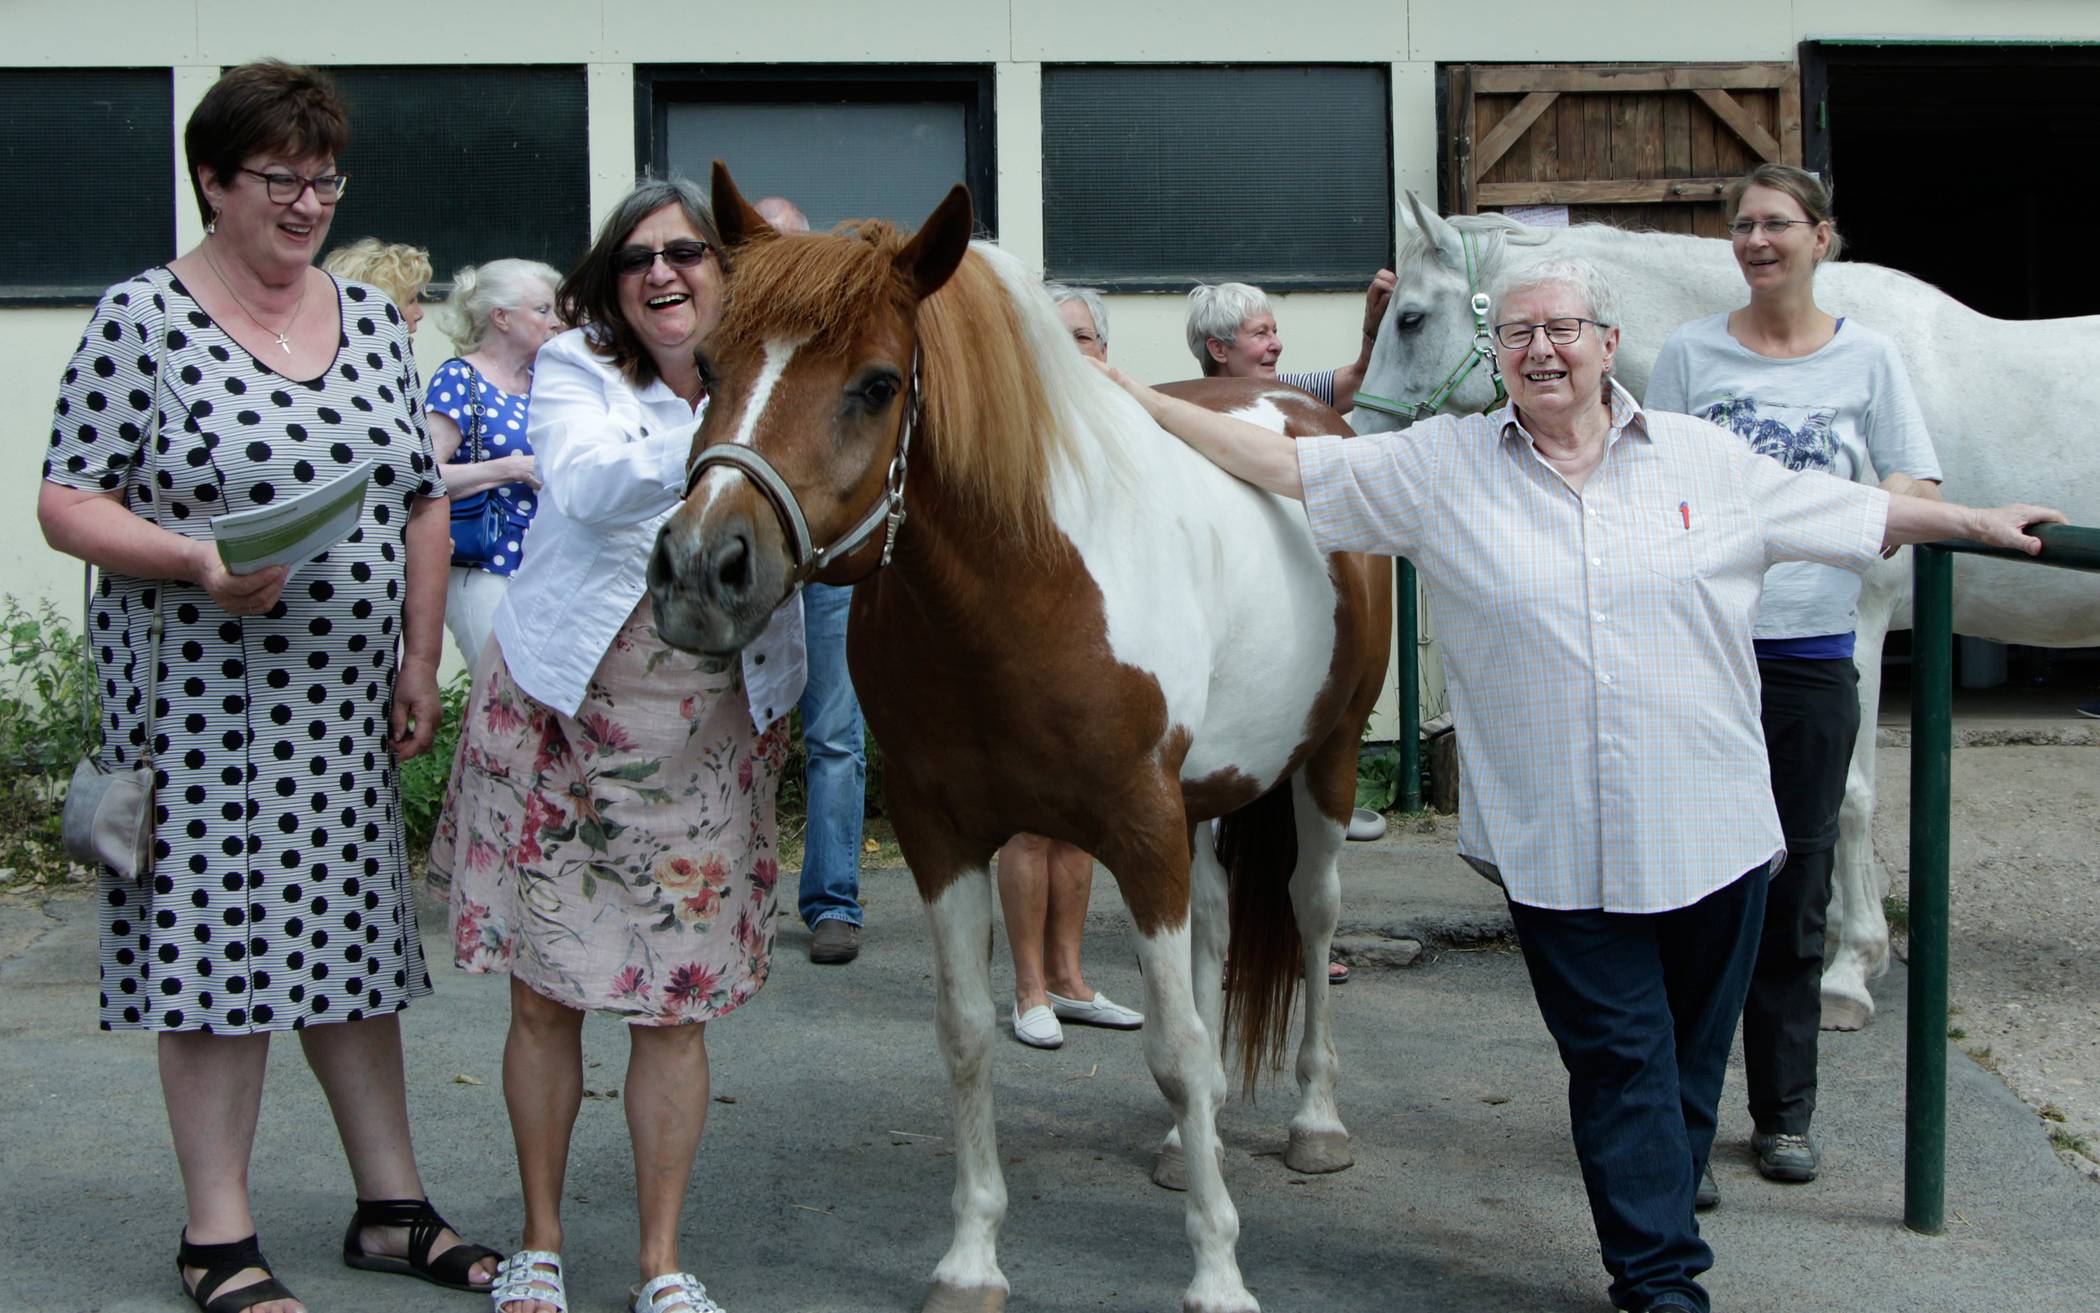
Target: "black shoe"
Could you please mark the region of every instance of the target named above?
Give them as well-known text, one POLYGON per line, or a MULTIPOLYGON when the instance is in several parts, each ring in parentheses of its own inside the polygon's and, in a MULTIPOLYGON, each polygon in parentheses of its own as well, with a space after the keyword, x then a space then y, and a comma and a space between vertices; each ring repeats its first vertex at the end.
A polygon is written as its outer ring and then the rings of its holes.
POLYGON ((1720 1195, 1709 1165, 1702 1173, 1695 1188, 1695 1211, 1706 1212, 1718 1207, 1720 1200, 1720 1195))
POLYGON ((2075 709, 2078 714, 2090 718, 2100 719, 2100 700, 2077 705, 2075 709))
POLYGON ((450 1227, 426 1199, 380 1200, 359 1199, 343 1240, 343 1262, 351 1268, 382 1273, 413 1276, 444 1288, 485 1293, 493 1288, 493 1280, 477 1283, 472 1280, 472 1268, 483 1259, 503 1259, 496 1251, 463 1240, 442 1252, 434 1252, 439 1235, 450 1227), (359 1235, 365 1228, 403 1228, 409 1233, 405 1255, 372 1254, 364 1249, 359 1235))
POLYGON ((238 1313, 266 1302, 297 1299, 274 1277, 254 1235, 238 1241, 216 1244, 194 1244, 184 1234, 178 1249, 178 1277, 188 1298, 204 1313, 238 1313), (244 1269, 258 1269, 266 1273, 264 1280, 221 1294, 220 1289, 244 1269), (195 1286, 191 1287, 182 1275, 185 1268, 203 1268, 195 1286))
POLYGON ((1751 1146, 1759 1173, 1769 1180, 1787 1183, 1806 1183, 1816 1180, 1820 1162, 1820 1153, 1811 1136, 1806 1134, 1752 1132, 1751 1146))
POLYGON ((809 961, 818 964, 843 964, 852 962, 859 954, 861 928, 840 918, 828 918, 819 922, 813 931, 809 947, 809 961))

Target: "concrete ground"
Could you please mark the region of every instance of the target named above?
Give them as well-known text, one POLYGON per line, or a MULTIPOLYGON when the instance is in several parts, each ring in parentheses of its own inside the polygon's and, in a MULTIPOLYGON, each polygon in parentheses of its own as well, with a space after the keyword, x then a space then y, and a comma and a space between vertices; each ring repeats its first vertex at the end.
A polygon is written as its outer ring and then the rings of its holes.
MULTIPOLYGON (((1495 942, 1438 948, 1442 932, 1471 941, 1505 923, 1496 893, 1452 856, 1447 834, 1406 831, 1346 852, 1347 930, 1429 935, 1432 947, 1413 969, 1361 968, 1336 994, 1344 1101, 1359 1164, 1333 1177, 1296 1177, 1280 1163, 1290 1091, 1277 1086, 1223 1111, 1228 1183, 1242 1215, 1241 1265, 1267 1310, 1609 1310, 1566 1123, 1562 1076, 1515 953, 1495 942)), ((686 1260, 735 1313, 914 1310, 948 1236, 948 1085, 932 1039, 929 939, 908 878, 887 870, 869 875, 866 952, 848 968, 812 968, 798 922, 782 921, 773 980, 750 1007, 711 1026, 715 1098, 686 1217, 686 1260)), ((1820 1133, 1828 1156, 1823 1180, 1801 1188, 1765 1184, 1749 1166, 1739 1084, 1732 1084, 1715 1164, 1725 1203, 1703 1223, 1719 1257, 1708 1283, 1719 1310, 2094 1309, 2100 1192, 2056 1159, 2037 1118, 1990 1075, 1953 1053, 1947 1235, 1922 1238, 1901 1227, 1903 981, 1900 967, 1884 986, 1881 1019, 1863 1034, 1826 1037, 1820 1133)), ((171 1260, 183 1211, 148 1038, 95 1032, 92 906, 75 898, 0 904, 0 1144, 0 1307, 28 1313, 182 1310, 171 1260)), ((1190 1269, 1180 1198, 1150 1186, 1145 1172, 1166 1120, 1133 1036, 1075 1029, 1055 1054, 999 1041, 994 1070, 1011 1207, 1001 1246, 1015 1310, 1176 1309, 1190 1269)), ((513 1244, 521 1213, 500 1089, 505 984, 447 970, 404 1022, 418 1145, 435 1200, 465 1232, 500 1248, 513 1244)), ((352 1191, 319 1094, 293 1043, 276 1045, 254 1165, 254 1196, 266 1250, 315 1313, 482 1308, 476 1297, 343 1269, 336 1257, 352 1191)), ((593 1024, 567 1203, 569 1284, 576 1313, 616 1310, 633 1275, 630 1165, 620 1100, 624 1044, 614 1024, 593 1024)), ((1142 998, 1111 882, 1099 879, 1086 960, 1096 986, 1130 1003, 1142 998)), ((447 961, 440 914, 423 920, 433 962, 447 961)))

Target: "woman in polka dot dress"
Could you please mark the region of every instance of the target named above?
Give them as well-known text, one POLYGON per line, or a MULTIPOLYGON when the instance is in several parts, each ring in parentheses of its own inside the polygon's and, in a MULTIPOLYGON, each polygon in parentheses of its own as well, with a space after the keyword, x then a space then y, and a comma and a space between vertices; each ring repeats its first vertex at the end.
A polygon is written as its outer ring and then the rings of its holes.
POLYGON ((156 766, 154 871, 143 888, 105 868, 100 879, 101 1026, 157 1032, 160 1074, 189 1209, 179 1260, 185 1290, 207 1313, 300 1313, 304 1306, 272 1279, 256 1241, 245 1188, 270 1033, 300 1029, 307 1059, 329 1095, 360 1200, 344 1245, 345 1262, 485 1290, 497 1257, 454 1236, 426 1202, 410 1144, 397 1013, 429 989, 404 850, 395 765, 429 747, 440 716, 436 682, 447 535, 444 492, 420 417, 416 373, 398 313, 379 291, 311 268, 345 184, 336 159, 349 137, 341 106, 325 76, 272 61, 233 70, 204 96, 185 141, 209 235, 190 253, 108 290, 62 379, 38 512, 51 545, 100 567, 89 621, 107 763, 126 766, 148 749, 156 766), (212 546, 209 518, 292 496, 367 458, 375 463, 358 527, 288 581, 283 567, 230 576, 212 546), (157 607, 164 621, 154 744, 144 743, 147 629, 157 607))
POLYGON ((460 270, 439 320, 460 354, 434 370, 426 395, 426 417, 444 481, 456 501, 486 490, 502 506, 507 533, 484 553, 464 554, 455 541, 447 593, 446 620, 465 664, 472 669, 489 635, 494 611, 521 560, 523 538, 537 508, 540 481, 527 432, 528 398, 534 360, 541 346, 562 326, 553 306, 560 273, 544 263, 519 259, 501 259, 460 270))

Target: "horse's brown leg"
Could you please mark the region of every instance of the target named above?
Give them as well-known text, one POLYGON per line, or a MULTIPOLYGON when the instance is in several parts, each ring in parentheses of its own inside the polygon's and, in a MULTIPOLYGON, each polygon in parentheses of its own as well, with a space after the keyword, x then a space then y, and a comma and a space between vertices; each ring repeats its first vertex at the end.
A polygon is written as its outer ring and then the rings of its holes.
POLYGON ((964 871, 931 896, 926 904, 935 950, 937 1036, 950 1075, 955 1114, 956 1181, 951 1199, 956 1231, 937 1269, 921 1313, 1000 1313, 1009 1288, 995 1255, 998 1235, 1008 1199, 998 1158, 993 1098, 987 1062, 995 1025, 988 964, 983 949, 991 925, 992 907, 989 873, 981 866, 964 871))
MULTIPOLYGON (((1214 1044, 1222 1038, 1223 993, 1220 986, 1228 931, 1229 893, 1226 873, 1216 858, 1211 824, 1204 823, 1193 830, 1190 886, 1192 942, 1192 979, 1197 1015, 1214 1044)), ((1188 1189, 1186 1162, 1178 1127, 1170 1128, 1157 1154, 1152 1173, 1154 1184, 1179 1192, 1188 1189)))
MULTIPOLYGON (((1347 1132, 1340 1118, 1335 1093, 1338 1064, 1331 1019, 1328 959, 1339 910, 1338 854, 1344 841, 1347 809, 1338 821, 1315 796, 1312 776, 1337 770, 1324 750, 1294 780, 1293 797, 1299 856, 1289 886, 1295 919, 1303 946, 1304 1015, 1295 1071, 1301 1098, 1292 1120, 1284 1160, 1292 1171, 1315 1174, 1340 1171, 1354 1164, 1347 1132)), ((1348 804, 1354 804, 1354 740, 1349 745, 1348 804)), ((1324 794, 1336 793, 1329 779, 1324 794)))
POLYGON ((1225 1091, 1217 1041, 1198 1014, 1192 984, 1192 932, 1189 911, 1190 851, 1177 795, 1162 797, 1155 824, 1149 825, 1138 807, 1111 851, 1100 854, 1117 879, 1136 926, 1135 940, 1146 987, 1146 1022, 1142 1033, 1146 1060, 1174 1114, 1186 1153, 1188 1183, 1186 1228, 1194 1250, 1195 1272, 1182 1300, 1185 1313, 1258 1313, 1258 1305, 1242 1280, 1235 1253, 1240 1221, 1223 1182, 1215 1117, 1225 1091))

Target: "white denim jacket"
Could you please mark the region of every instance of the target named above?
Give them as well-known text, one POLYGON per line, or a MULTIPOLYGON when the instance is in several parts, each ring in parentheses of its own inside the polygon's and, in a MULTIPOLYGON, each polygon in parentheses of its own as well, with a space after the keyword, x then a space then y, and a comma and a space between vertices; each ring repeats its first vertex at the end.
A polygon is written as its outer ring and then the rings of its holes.
MULTIPOLYGON (((527 531, 522 564, 494 615, 493 630, 513 679, 528 695, 566 715, 576 714, 594 671, 646 590, 645 570, 658 531, 684 498, 686 460, 701 416, 659 379, 638 391, 612 363, 592 351, 581 328, 550 339, 538 355, 530 398, 528 435, 543 485, 540 508, 527 531)), ((803 614, 799 593, 778 608, 764 632, 743 652, 742 667, 752 724, 760 733, 797 703, 806 679, 803 614)))

